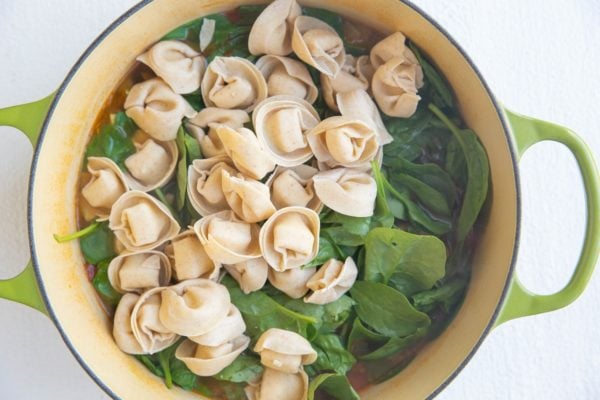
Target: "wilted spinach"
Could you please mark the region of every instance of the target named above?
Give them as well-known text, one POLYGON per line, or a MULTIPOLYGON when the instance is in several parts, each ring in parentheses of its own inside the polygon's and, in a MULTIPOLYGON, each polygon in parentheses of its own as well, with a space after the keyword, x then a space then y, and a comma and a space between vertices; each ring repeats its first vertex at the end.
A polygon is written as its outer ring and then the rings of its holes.
POLYGON ((116 255, 116 251, 114 247, 115 239, 114 235, 108 226, 108 222, 106 221, 100 223, 94 231, 85 236, 80 239, 80 247, 86 261, 91 264, 96 264, 102 261, 111 259, 116 255))
POLYGON ((261 375, 264 369, 258 357, 247 354, 242 354, 236 358, 233 363, 228 366, 216 375, 215 376, 216 380, 228 381, 237 383, 250 382, 257 380, 261 375))
POLYGON ((360 398, 357 392, 353 388, 345 375, 335 374, 321 374, 311 381, 308 392, 308 400, 314 400, 317 392, 322 390, 334 399, 345 400, 359 400, 360 398))
POLYGON ((337 334, 333 333, 327 334, 320 334, 310 343, 317 353, 318 357, 314 364, 310 364, 310 370, 315 371, 333 371, 344 376, 352 367, 356 361, 353 355, 347 350, 337 334))
POLYGON ((98 134, 94 136, 87 148, 85 157, 106 157, 112 160, 122 169, 126 170, 124 162, 126 158, 135 153, 136 149, 132 139, 133 134, 137 131, 137 127, 131 118, 130 118, 123 112, 118 112, 114 117, 114 121, 110 124, 103 126, 98 134))
POLYGON ((95 274, 92 280, 92 283, 95 289, 101 297, 104 302, 113 306, 117 305, 122 296, 121 294, 114 289, 109 280, 107 271, 110 261, 106 260, 97 264, 95 274))

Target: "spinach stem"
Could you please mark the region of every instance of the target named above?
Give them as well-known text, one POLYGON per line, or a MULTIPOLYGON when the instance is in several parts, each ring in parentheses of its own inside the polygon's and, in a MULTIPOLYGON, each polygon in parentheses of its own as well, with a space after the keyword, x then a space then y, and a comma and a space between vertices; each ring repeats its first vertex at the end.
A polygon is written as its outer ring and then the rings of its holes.
POLYGON ((154 190, 154 192, 158 198, 168 209, 171 213, 174 218, 178 220, 178 215, 173 208, 171 204, 170 204, 161 188, 158 188, 154 190))
POLYGON ((95 220, 93 223, 82 229, 74 233, 66 235, 60 236, 56 234, 53 235, 54 239, 59 243, 63 243, 71 241, 75 239, 81 238, 95 231, 101 224, 95 220))
POLYGON ((460 134, 460 129, 433 103, 429 103, 428 106, 429 110, 439 118, 444 124, 457 138, 462 145, 462 137, 460 134))
POLYGON ((173 382, 170 368, 169 355, 166 351, 163 351, 159 353, 159 361, 162 369, 163 369, 165 381, 165 385, 170 389, 173 387, 173 382))

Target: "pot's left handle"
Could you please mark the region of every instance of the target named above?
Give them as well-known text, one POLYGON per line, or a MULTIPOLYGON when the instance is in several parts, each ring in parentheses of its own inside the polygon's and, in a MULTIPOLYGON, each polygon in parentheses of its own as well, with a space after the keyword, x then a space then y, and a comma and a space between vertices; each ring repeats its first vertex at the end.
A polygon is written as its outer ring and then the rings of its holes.
MULTIPOLYGON (((25 134, 35 148, 43 123, 55 95, 54 93, 49 96, 38 101, 26 104, 0 109, 0 125, 15 127, 25 134)), ((48 314, 40 293, 31 260, 22 272, 15 277, 5 280, 0 280, 0 298, 2 298, 20 303, 31 307, 45 314, 48 314)))

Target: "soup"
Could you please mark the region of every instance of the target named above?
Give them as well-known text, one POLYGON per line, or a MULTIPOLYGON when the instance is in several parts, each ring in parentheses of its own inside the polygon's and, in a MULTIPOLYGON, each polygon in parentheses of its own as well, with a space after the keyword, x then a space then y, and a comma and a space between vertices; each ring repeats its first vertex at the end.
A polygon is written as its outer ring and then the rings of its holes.
POLYGON ((139 360, 170 387, 175 385, 216 399, 359 399, 361 390, 395 376, 452 321, 469 283, 471 255, 477 240, 479 214, 488 194, 489 167, 486 155, 474 132, 464 127, 454 95, 442 75, 400 31, 388 36, 326 10, 301 7, 292 0, 276 0, 268 6, 246 6, 195 20, 172 31, 142 54, 100 114, 84 158, 79 206, 80 231, 57 240, 79 240, 89 277, 111 319, 116 346, 139 360))

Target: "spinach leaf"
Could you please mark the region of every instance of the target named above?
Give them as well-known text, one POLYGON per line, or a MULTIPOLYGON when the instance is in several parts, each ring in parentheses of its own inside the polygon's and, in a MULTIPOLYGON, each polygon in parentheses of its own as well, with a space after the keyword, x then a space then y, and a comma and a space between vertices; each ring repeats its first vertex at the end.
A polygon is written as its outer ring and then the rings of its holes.
POLYGON ((134 357, 144 364, 145 367, 151 372, 155 375, 159 377, 164 378, 164 373, 160 365, 155 364, 153 356, 149 355, 141 354, 143 355, 134 355, 134 357))
POLYGON ((329 260, 333 258, 341 257, 335 246, 332 243, 332 241, 322 235, 321 235, 319 239, 319 249, 316 257, 310 262, 302 266, 302 268, 311 268, 319 266, 323 264, 329 260))
POLYGON ((355 309, 360 319, 381 334, 391 337, 401 337, 411 335, 419 329, 428 327, 431 321, 427 315, 415 309, 404 295, 395 289, 380 283, 365 281, 356 281, 350 292, 356 304, 355 309))
POLYGON ((271 328, 277 328, 289 330, 297 333, 305 337, 309 337, 317 331, 318 320, 316 318, 293 311, 283 306, 269 296, 263 291, 254 292, 247 295, 240 289, 237 283, 233 278, 227 276, 220 282, 227 287, 230 293, 232 303, 240 310, 247 326, 247 334, 255 341, 265 331, 271 328))
POLYGON ((335 301, 322 306, 323 312, 322 319, 322 324, 321 331, 334 331, 347 321, 350 316, 354 303, 351 297, 344 295, 335 301))
POLYGON ((317 352, 318 356, 317 360, 309 367, 314 371, 334 371, 339 374, 344 375, 349 371, 356 362, 356 360, 352 354, 345 348, 337 334, 319 334, 311 343, 313 349, 317 352))
POLYGON ((373 176, 376 182, 377 190, 376 202, 373 216, 371 218, 371 223, 369 228, 380 227, 388 228, 394 226, 394 217, 390 210, 387 199, 385 184, 385 178, 382 173, 378 164, 376 161, 372 161, 371 164, 373 176))
POLYGON ((467 182, 468 171, 467 170, 466 161, 459 143, 457 139, 453 137, 449 142, 446 150, 445 167, 446 170, 458 186, 464 189, 467 182))
POLYGON ((108 222, 101 222, 94 231, 80 239, 80 247, 86 261, 91 264, 98 264, 100 261, 112 259, 116 254, 114 247, 115 238, 113 233, 108 226, 108 222))
POLYGON ((409 43, 408 45, 415 55, 421 66, 427 83, 431 84, 435 92, 433 99, 436 104, 441 107, 446 106, 450 108, 454 108, 454 102, 453 93, 443 76, 432 66, 428 60, 424 58, 420 51, 413 43, 409 43))
POLYGON ((443 285, 434 289, 418 293, 412 296, 413 303, 416 308, 424 312, 431 312, 436 306, 441 305, 446 312, 449 312, 453 307, 461 299, 467 284, 468 278, 466 277, 457 277, 447 282, 443 285))
POLYGON ((113 306, 117 305, 122 296, 121 294, 114 289, 109 280, 107 272, 110 261, 106 260, 97 264, 96 272, 92 280, 92 284, 104 302, 105 302, 113 306))
POLYGON ((202 158, 201 148, 197 139, 189 134, 185 129, 184 132, 184 142, 186 150, 187 156, 187 161, 188 167, 193 161, 193 160, 202 158))
POLYGON ((169 361, 170 369, 171 374, 173 383, 181 387, 186 390, 190 391, 195 390, 201 390, 201 386, 198 381, 198 377, 180 360, 172 356, 169 361))
POLYGON ((387 190, 394 198, 403 204, 405 210, 409 220, 423 227, 433 234, 442 235, 450 231, 452 225, 448 219, 435 218, 411 199, 409 194, 404 188, 396 188, 384 178, 384 183, 387 190))
POLYGON ((98 134, 94 136, 87 148, 85 158, 93 156, 100 157, 106 157, 112 160, 122 169, 126 170, 124 162, 126 158, 135 153, 136 149, 132 139, 133 134, 137 131, 137 127, 133 121, 123 112, 118 112, 114 117, 113 123, 103 126, 98 134))
POLYGON ((401 185, 406 187, 412 191, 417 197, 420 202, 433 212, 449 216, 452 209, 456 201, 457 194, 452 179, 448 173, 443 170, 436 164, 421 164, 413 163, 399 157, 388 161, 390 181, 395 186, 401 185))
POLYGON ((318 391, 322 390, 331 396, 332 398, 342 400, 360 400, 360 397, 352 387, 346 376, 341 374, 321 374, 311 381, 308 391, 308 400, 314 400, 318 391))
POLYGON ((385 344, 389 339, 388 337, 379 333, 372 331, 363 324, 359 318, 356 318, 353 323, 348 339, 348 343, 347 347, 349 351, 359 359, 366 355, 371 353, 385 344))
POLYGON ((458 142, 463 152, 466 162, 468 174, 468 179, 465 193, 457 224, 457 238, 460 243, 464 240, 474 224, 485 201, 488 193, 489 167, 487 156, 483 147, 479 141, 476 134, 472 130, 466 129, 459 129, 439 108, 430 103, 429 108, 451 131, 458 142))
POLYGON ((445 274, 446 250, 444 243, 435 236, 417 235, 393 228, 376 228, 367 235, 365 242, 366 257, 365 262, 365 280, 369 281, 387 283, 392 277, 393 287, 405 294, 410 294, 431 288, 445 274))
POLYGON ((171 359, 175 350, 175 345, 173 345, 166 349, 165 349, 157 354, 158 356, 159 364, 161 367, 164 374, 165 385, 170 389, 173 387, 173 381, 171 373, 170 359, 171 359))
POLYGON ((382 346, 367 354, 360 356, 359 359, 368 361, 377 360, 392 356, 408 348, 423 338, 428 330, 427 328, 417 329, 416 333, 403 337, 393 337, 388 339, 382 346))
POLYGON ((187 171, 188 167, 187 160, 187 148, 185 144, 185 131, 181 125, 177 133, 176 142, 179 152, 179 160, 177 164, 177 196, 176 200, 177 210, 181 211, 185 205, 187 185, 187 171))
POLYGON ((199 89, 191 93, 181 95, 192 107, 195 111, 199 111, 205 108, 204 100, 203 100, 200 89, 199 89))
POLYGON ((246 354, 242 354, 236 358, 233 363, 228 366, 216 375, 214 376, 217 380, 235 382, 237 383, 254 381, 260 377, 264 369, 259 358, 246 354))

